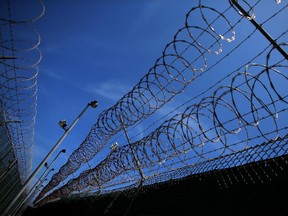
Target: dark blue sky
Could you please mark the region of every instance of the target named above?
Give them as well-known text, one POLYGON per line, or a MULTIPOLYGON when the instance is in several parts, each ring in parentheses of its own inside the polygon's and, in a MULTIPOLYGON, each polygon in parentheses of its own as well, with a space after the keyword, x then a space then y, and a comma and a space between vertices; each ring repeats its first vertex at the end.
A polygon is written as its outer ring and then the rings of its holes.
MULTIPOLYGON (((95 110, 89 108, 85 114, 57 151, 63 148, 67 149, 66 157, 62 157, 55 166, 57 171, 70 154, 85 138, 91 127, 95 123, 100 112, 112 106, 140 80, 150 69, 161 55, 167 43, 171 42, 176 32, 185 25, 185 15, 197 3, 187 0, 180 1, 172 0, 128 0, 88 1, 48 0, 44 2, 46 7, 45 15, 33 24, 42 38, 40 48, 44 57, 39 65, 38 94, 38 102, 35 132, 35 142, 33 156, 33 169, 36 166, 64 132, 58 126, 58 120, 65 119, 71 124, 74 119, 91 99, 99 101, 99 107, 95 110)), ((156 115, 156 119, 206 89, 222 77, 236 69, 261 49, 255 48, 259 43, 263 47, 269 44, 258 33, 234 54, 234 57, 203 76, 176 99, 156 115), (253 52, 249 51, 248 47, 252 48, 253 52)), ((236 28, 236 43, 223 41, 223 52, 220 57, 211 54, 207 55, 207 65, 212 64, 221 58, 240 41, 247 36, 247 32, 252 32, 254 29, 249 22, 245 20, 236 28)), ((277 37, 283 28, 287 28, 287 24, 281 21, 281 16, 275 26, 268 23, 265 27, 273 36, 277 37)), ((277 6, 274 1, 265 2, 256 17, 259 21, 263 21, 267 10, 273 5, 273 10, 277 10, 277 6)), ((218 8, 229 5, 226 1, 216 3, 218 8)), ((216 2, 206 0, 206 4, 213 7, 216 2)), ((235 20, 240 19, 235 11, 235 20)), ((140 124, 139 131, 146 126, 140 124)), ((198 23, 197 16, 192 22, 198 23)))
POLYGON ((67 148, 67 156, 80 144, 88 133, 91 126, 95 123, 100 112, 110 107, 136 84, 148 71, 154 64, 157 58, 160 57, 166 44, 171 41, 178 29, 184 26, 185 16, 191 6, 191 2, 187 0, 183 1, 132 1, 128 0, 120 1, 75 1, 45 1, 46 10, 45 15, 34 24, 42 39, 40 48, 44 57, 39 65, 38 96, 38 110, 36 122, 34 156, 34 168, 64 132, 58 127, 58 121, 65 118, 70 124, 89 101, 96 99, 99 103, 99 107, 95 110, 89 109, 82 118, 74 129, 61 146, 67 148))

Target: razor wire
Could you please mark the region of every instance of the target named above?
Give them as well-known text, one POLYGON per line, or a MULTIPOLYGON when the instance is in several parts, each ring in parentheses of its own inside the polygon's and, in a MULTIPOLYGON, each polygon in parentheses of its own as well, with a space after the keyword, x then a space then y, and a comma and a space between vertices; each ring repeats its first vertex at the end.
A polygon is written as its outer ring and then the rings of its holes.
POLYGON ((125 127, 129 127, 142 120, 148 117, 173 99, 177 95, 183 92, 185 88, 207 68, 206 58, 205 54, 218 54, 222 52, 222 45, 221 41, 232 42, 235 38, 235 33, 233 26, 225 16, 224 13, 233 7, 228 7, 223 13, 213 8, 199 4, 199 6, 192 8, 188 13, 186 17, 185 27, 178 30, 174 37, 172 42, 168 43, 164 49, 161 57, 157 59, 155 64, 139 82, 113 106, 100 114, 96 122, 85 139, 77 149, 72 152, 67 161, 60 169, 58 173, 54 174, 51 180, 40 193, 41 197, 56 186, 70 175, 79 169, 83 163, 91 160, 107 143, 110 139, 122 129, 119 119, 121 113, 125 127), (201 26, 191 25, 191 16, 195 13, 200 16, 203 22, 201 26), (221 20, 222 30, 212 27, 215 22, 221 20), (206 17, 207 13, 213 14, 214 20, 208 21, 206 17))
MULTIPOLYGON (((152 127, 155 123, 160 122, 175 111, 175 110, 179 110, 180 108, 185 106, 191 102, 201 97, 225 80, 230 78, 233 74, 237 73, 240 69, 246 65, 251 64, 256 59, 261 56, 271 48, 271 45, 269 45, 266 47, 259 53, 247 62, 239 67, 235 70, 223 78, 222 78, 214 84, 199 94, 195 96, 190 99, 169 112, 162 117, 158 119, 151 124, 143 130, 138 133, 132 137, 131 136, 131 140, 132 140, 137 137, 142 133, 146 131, 152 127)), ((210 66, 205 70, 205 74, 209 71, 210 71, 222 61, 229 56, 242 45, 258 30, 254 29, 246 38, 237 44, 237 46, 227 53, 221 58, 216 62, 210 66)), ((267 22, 274 18, 285 10, 288 6, 288 4, 285 5, 285 6, 281 8, 275 13, 269 17, 262 23, 261 22, 261 26, 265 25, 267 22)), ((279 41, 284 36, 288 33, 288 28, 287 30, 283 32, 276 38, 275 37, 275 41, 279 41)), ((119 140, 119 137, 123 136, 123 134, 116 137, 109 143, 115 143, 118 138, 119 140)), ((136 128, 143 121, 139 121, 137 124, 133 125, 132 129, 136 128)), ((254 7, 255 5, 259 3, 259 1, 257 1, 257 3, 252 6, 250 5, 245 1, 246 4, 250 6, 250 9, 254 7)), ((255 11, 253 10, 251 17, 255 17, 255 11)), ((243 16, 237 9, 236 10, 241 16, 243 16)), ((281 1, 276 3, 278 4, 282 2, 281 1)), ((238 23, 241 22, 241 18, 238 22, 238 23)), ((237 24, 236 24, 232 27, 236 27, 237 24)), ((204 74, 203 72, 199 77, 204 74)), ((231 0, 230 3, 231 5, 231 0)))
MULTIPOLYGON (((235 34, 234 27, 224 15, 232 6, 227 8, 224 12, 221 13, 216 9, 202 5, 200 0, 198 7, 195 7, 190 10, 186 17, 186 23, 185 28, 179 30, 174 37, 174 41, 168 44, 164 50, 163 56, 159 58, 154 66, 150 69, 148 74, 135 86, 131 92, 127 94, 111 108, 103 112, 99 117, 97 122, 91 130, 87 137, 77 150, 73 152, 65 165, 61 167, 60 171, 52 177, 52 179, 41 192, 38 198, 39 199, 49 191, 55 187, 69 175, 77 170, 85 162, 87 162, 96 155, 114 134, 106 140, 104 144, 99 143, 95 136, 93 136, 93 128, 102 131, 103 129, 113 132, 118 133, 118 129, 116 132, 112 126, 118 124, 117 128, 121 129, 118 118, 119 112, 123 117, 125 126, 130 126, 127 123, 127 117, 129 117, 132 121, 135 115, 139 117, 139 113, 141 114, 145 109, 142 107, 137 109, 135 104, 139 104, 139 98, 145 98, 144 105, 159 105, 159 99, 165 99, 165 95, 159 89, 163 90, 166 86, 175 90, 171 86, 171 82, 163 78, 162 74, 168 74, 173 78, 177 78, 173 84, 176 85, 179 81, 178 77, 184 78, 182 74, 187 75, 187 70, 191 69, 191 65, 196 61, 202 58, 206 66, 206 59, 201 56, 208 53, 219 54, 222 50, 222 45, 219 40, 224 40, 230 42, 235 39, 235 34), (146 82, 150 86, 146 86, 145 93, 149 87, 157 92, 156 93, 146 94, 152 96, 149 100, 145 95, 135 98, 135 103, 131 100, 130 102, 128 96, 138 95, 137 89, 142 81, 146 82), (150 77, 154 69, 159 67, 159 61, 165 57, 176 57, 171 60, 173 67, 167 66, 167 63, 163 60, 165 64, 160 76, 156 75, 152 83, 146 79, 150 77), (194 26, 190 26, 189 21, 190 15, 197 11, 200 11, 200 16, 205 24, 204 27, 194 26), (193 42, 203 53, 199 56, 190 62, 187 61, 187 50, 191 47, 193 47, 193 42), (201 41, 203 34, 209 35, 210 39, 215 36, 216 42, 211 43, 207 46, 201 41), (225 29, 222 33, 219 33, 219 26, 223 28, 223 22, 216 28, 213 26, 217 20, 223 21, 228 23, 228 30, 225 29), (183 31, 184 33, 187 27, 189 39, 193 39, 192 43, 187 42, 186 40, 182 40, 176 37, 183 36, 183 31), (206 10, 216 14, 213 21, 207 20, 204 12, 206 10), (123 100, 127 100, 130 104, 136 114, 129 115, 129 110, 123 100), (170 69, 179 69, 176 67, 182 68, 177 72, 181 71, 175 76, 171 76, 170 69), (191 33, 191 29, 203 31, 197 36, 192 37, 195 32, 191 33), (164 87, 160 82, 160 87, 154 88, 157 83, 159 83, 159 80, 164 81, 164 87), (166 55, 168 48, 173 51, 172 54, 166 55), (182 50, 177 52, 176 42, 182 50), (93 153, 89 152, 92 147, 93 152, 96 148, 97 151, 93 153), (187 44, 187 48, 182 48, 183 44, 187 44), (185 67, 183 67, 183 58, 186 63, 185 67), (110 117, 111 122, 105 121, 110 117), (104 115, 108 118, 105 120, 102 115, 104 115), (99 124, 99 119, 102 119, 102 123, 99 124), (80 158, 81 159, 80 163, 76 160, 80 158), (107 122, 107 128, 103 127, 107 122), (99 128, 102 124, 103 128, 100 130, 99 128), (171 44, 173 44, 173 49, 171 49, 171 44), (181 63, 181 67, 179 67, 179 62, 181 63), (219 48, 215 48, 217 44, 219 48), (206 31, 211 32, 206 34, 206 31), (159 97, 155 99, 156 95, 159 97), (125 108, 125 110, 119 108, 125 108)), ((192 81, 204 73, 194 73, 198 70, 192 67, 193 77, 192 81)), ((206 71, 207 66, 200 68, 200 71, 206 71)), ((107 134, 101 133, 102 139, 105 138, 107 134)), ((149 116, 140 116, 144 118, 137 120, 138 122, 149 116)), ((252 8, 261 1, 258 0, 251 8, 252 8)), ((237 21, 236 26, 241 20, 241 19, 237 21)), ((152 111, 151 114, 155 112, 156 108, 152 111)), ((96 136, 98 131, 94 131, 96 136)), ((286 7, 286 4, 281 10, 286 7)), ((164 93, 171 92, 170 90, 164 93)), ((149 108, 151 112, 151 107, 149 107, 149 108)), ((131 123, 136 123, 136 121, 131 123)), ((160 64, 161 68, 162 64, 160 64)), ((164 102, 170 101, 168 100, 164 102)))
MULTIPOLYGON (((266 180, 271 180, 272 177, 278 175, 280 169, 283 173, 287 168, 288 164, 287 160, 288 150, 287 134, 284 138, 279 137, 275 140, 271 140, 255 146, 230 154, 207 160, 180 168, 159 174, 159 175, 148 177, 141 182, 137 181, 131 185, 109 190, 97 190, 94 192, 85 192, 69 195, 69 198, 75 199, 89 197, 103 197, 103 196, 118 192, 127 194, 127 190, 132 190, 139 186, 146 189, 149 187, 153 187, 157 188, 159 184, 172 183, 183 179, 196 177, 202 178, 206 175, 215 175, 220 178, 219 185, 220 186, 220 181, 224 182, 227 187, 236 183, 242 182, 246 183, 250 182, 254 183, 259 182, 263 183, 266 180), (254 177, 252 177, 247 169, 251 166, 254 177), (260 170, 256 171, 251 163, 255 164, 256 163, 260 170), (260 165, 264 163, 267 168, 266 171, 260 165), (219 174, 222 170, 225 176, 219 174), (269 159, 275 166, 271 166, 269 159), (229 180, 227 181, 223 181, 225 177, 229 180), (229 168, 230 172, 224 171, 229 168), (234 172, 230 169, 234 167, 234 172), (267 170, 271 171, 268 174, 267 170)), ((117 194, 112 195, 117 197, 117 194)))
MULTIPOLYGON (((38 13, 34 18, 32 14, 22 16, 22 13, 17 13, 19 9, 18 2, 11 0, 7 0, 0 3, 0 61, 0 84, 1 88, 0 93, 1 109, 5 118, 1 124, 6 124, 11 135, 13 148, 18 162, 18 166, 22 183, 26 180, 30 174, 32 169, 32 149, 34 141, 34 127, 36 112, 37 86, 38 67, 37 66, 41 60, 42 56, 39 49, 40 37, 37 31, 31 27, 31 24, 39 19, 43 16, 45 9, 43 2, 41 0, 27 6, 31 7, 36 6, 35 13, 38 13)), ((24 9, 21 7, 20 11, 24 9)))
MULTIPOLYGON (((288 90, 282 86, 288 86, 287 66, 287 59, 280 59, 276 64, 269 61, 275 49, 274 47, 267 55, 266 64, 255 64, 247 65, 244 69, 233 76, 229 85, 218 87, 211 96, 203 98, 199 103, 188 106, 182 114, 178 114, 166 121, 152 133, 140 140, 112 151, 108 157, 92 169, 82 172, 77 178, 69 180, 65 185, 54 191, 43 199, 40 204, 60 197, 64 197, 76 191, 80 192, 90 187, 99 188, 107 188, 112 180, 124 174, 123 182, 118 179, 113 184, 120 184, 131 179, 138 180, 142 178, 137 173, 138 165, 135 160, 134 153, 145 177, 149 177, 186 166, 190 164, 196 164, 214 158, 237 152, 263 142, 276 141, 280 136, 284 137, 287 133, 287 123, 279 120, 287 117, 288 106, 288 90)), ((35 203, 39 201, 42 196, 38 196, 35 203)))

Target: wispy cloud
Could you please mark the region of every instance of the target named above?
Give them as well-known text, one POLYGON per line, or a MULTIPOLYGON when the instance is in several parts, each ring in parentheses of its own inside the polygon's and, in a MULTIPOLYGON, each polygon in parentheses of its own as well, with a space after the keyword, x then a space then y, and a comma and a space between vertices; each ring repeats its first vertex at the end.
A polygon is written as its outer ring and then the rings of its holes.
POLYGON ((120 81, 108 81, 104 82, 96 84, 91 84, 86 87, 86 91, 87 91, 95 95, 101 96, 112 100, 119 100, 123 95, 127 93, 132 89, 130 85, 124 83, 120 83, 120 81))
POLYGON ((143 11, 143 17, 146 17, 147 20, 147 18, 152 19, 153 16, 158 13, 158 11, 161 7, 162 2, 160 1, 154 0, 156 1, 147 2, 147 4, 143 11))
POLYGON ((42 72, 46 75, 53 79, 60 81, 62 80, 62 77, 59 75, 48 69, 42 68, 40 68, 41 72, 42 72))
POLYGON ((159 12, 160 9, 161 11, 161 2, 159 1, 153 0, 155 1, 147 2, 147 3, 143 9, 139 14, 138 18, 134 20, 134 24, 132 28, 130 30, 133 32, 138 32, 140 28, 143 28, 143 24, 146 24, 152 21, 153 21, 153 19, 159 12))
POLYGON ((43 45, 42 43, 41 50, 43 52, 54 52, 60 49, 59 48, 56 44, 51 44, 53 43, 49 44, 45 44, 43 45))

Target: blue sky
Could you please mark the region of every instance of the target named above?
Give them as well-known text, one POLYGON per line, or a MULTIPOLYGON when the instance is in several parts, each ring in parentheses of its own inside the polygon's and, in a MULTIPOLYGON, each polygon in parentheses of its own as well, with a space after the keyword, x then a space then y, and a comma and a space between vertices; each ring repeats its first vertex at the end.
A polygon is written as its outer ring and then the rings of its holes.
MULTIPOLYGON (((44 57, 39 65, 38 92, 38 103, 35 133, 35 141, 33 157, 34 168, 64 132, 58 126, 58 121, 65 118, 70 124, 88 102, 95 99, 100 103, 96 110, 89 108, 85 114, 57 151, 63 148, 67 149, 66 157, 80 144, 88 133, 91 126, 95 123, 100 112, 110 107, 136 84, 147 72, 161 54, 166 44, 171 41, 176 31, 184 25, 185 15, 192 4, 187 0, 179 2, 175 1, 139 1, 135 2, 127 0, 123 1, 84 1, 80 3, 76 1, 45 1, 46 10, 45 15, 34 24, 42 39, 40 48, 44 57)), ((62 163, 66 162, 64 157, 62 163)))
MULTIPOLYGON (((180 28, 184 27, 186 14, 194 4, 188 0, 179 1, 173 0, 130 0, 86 1, 48 0, 44 2, 46 7, 45 15, 33 24, 41 36, 41 43, 40 47, 43 57, 39 67, 37 113, 35 129, 35 141, 33 155, 33 170, 58 140, 63 133, 62 129, 58 127, 58 120, 65 119, 71 124, 74 119, 90 101, 96 100, 100 103, 97 109, 89 109, 56 152, 63 148, 67 148, 67 154, 61 156, 54 167, 56 171, 65 163, 68 157, 79 145, 84 139, 102 111, 113 105, 139 81, 155 63, 156 59, 160 57, 166 44, 172 41, 174 35, 180 28)), ((234 58, 214 70, 221 71, 221 75, 213 73, 202 77, 195 83, 185 90, 185 94, 177 97, 157 113, 156 118, 162 116, 182 103, 206 89, 210 85, 245 62, 259 50, 253 49, 253 52, 246 52, 248 47, 256 47, 255 42, 248 42, 244 48, 240 48, 236 55, 243 55, 242 59, 234 58)), ((246 32, 254 30, 248 20, 237 30, 236 40, 240 40, 246 36, 246 32)), ((277 37, 282 28, 287 29, 287 24, 278 21, 277 25, 270 25, 264 26, 277 37)), ((278 8, 274 1, 265 1, 265 5, 257 17, 259 21, 264 20, 263 14, 273 6, 273 10, 278 8)), ((234 43, 223 42, 223 51, 233 49, 234 43)), ((257 40, 264 46, 268 44, 259 34, 252 39, 257 40)), ((208 65, 218 60, 211 54, 208 58, 208 65)), ((140 131, 147 125, 143 124, 138 126, 135 130, 140 131)), ((120 143, 126 144, 125 139, 120 139, 120 143)), ((207 5, 213 5, 213 1, 207 1, 207 5)), ((223 6, 219 1, 217 7, 223 6)), ((235 15, 235 20, 239 18, 235 15)), ((40 4, 36 2, 32 4, 40 4)))

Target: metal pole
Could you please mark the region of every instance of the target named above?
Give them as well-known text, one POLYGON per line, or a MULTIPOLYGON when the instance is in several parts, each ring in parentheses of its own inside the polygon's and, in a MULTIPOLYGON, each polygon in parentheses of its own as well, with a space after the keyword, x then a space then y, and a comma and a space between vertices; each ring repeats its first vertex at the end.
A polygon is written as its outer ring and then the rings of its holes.
POLYGON ((43 177, 44 173, 45 174, 48 169, 48 167, 43 174, 41 176, 30 190, 27 195, 20 204, 16 207, 13 213, 13 215, 16 214, 17 214, 17 213, 25 203, 31 196, 35 190, 38 186, 39 185, 41 185, 44 181, 45 180, 41 181, 42 178, 42 176, 44 180, 46 176, 48 176, 51 171, 54 171, 54 169, 50 169, 48 173, 43 177))
MULTIPOLYGON (((288 59, 288 55, 276 42, 260 25, 253 19, 249 19, 249 20, 264 36, 280 53, 284 56, 284 58, 288 59)), ((237 0, 232 0, 232 2, 240 11, 245 17, 251 17, 248 12, 247 12, 238 4, 237 0)))
POLYGON ((121 115, 119 116, 120 122, 121 124, 125 134, 127 140, 130 148, 132 150, 133 158, 139 171, 141 178, 144 179, 145 177, 143 173, 141 168, 140 163, 136 154, 133 148, 132 148, 130 139, 128 135, 128 133, 125 127, 122 116, 121 115))
POLYGON ((54 169, 50 169, 50 170, 46 175, 46 173, 49 169, 54 163, 61 153, 65 153, 67 151, 64 149, 62 149, 55 157, 52 161, 47 167, 47 168, 43 173, 38 179, 31 189, 30 190, 27 195, 24 199, 18 206, 14 212, 17 213, 18 211, 22 206, 30 197, 36 188, 38 184, 41 180, 46 178, 51 171, 54 171, 54 169))
MULTIPOLYGON (((97 184, 98 184, 99 189, 100 191, 101 187, 100 183, 97 178, 94 172, 93 175, 93 176, 97 184)), ((92 170, 92 168, 89 163, 87 159, 86 162, 88 165, 90 170, 92 170)), ((85 159, 86 159, 86 158, 85 157, 85 159)))
POLYGON ((58 141, 46 156, 38 166, 36 169, 26 181, 19 192, 18 192, 14 198, 6 208, 3 214, 4 215, 6 215, 10 209, 25 190, 42 167, 53 153, 59 146, 65 138, 73 128, 79 120, 84 113, 88 108, 90 106, 94 108, 95 108, 98 106, 98 102, 97 101, 93 101, 89 103, 86 106, 74 121, 70 127, 69 127, 58 141))

